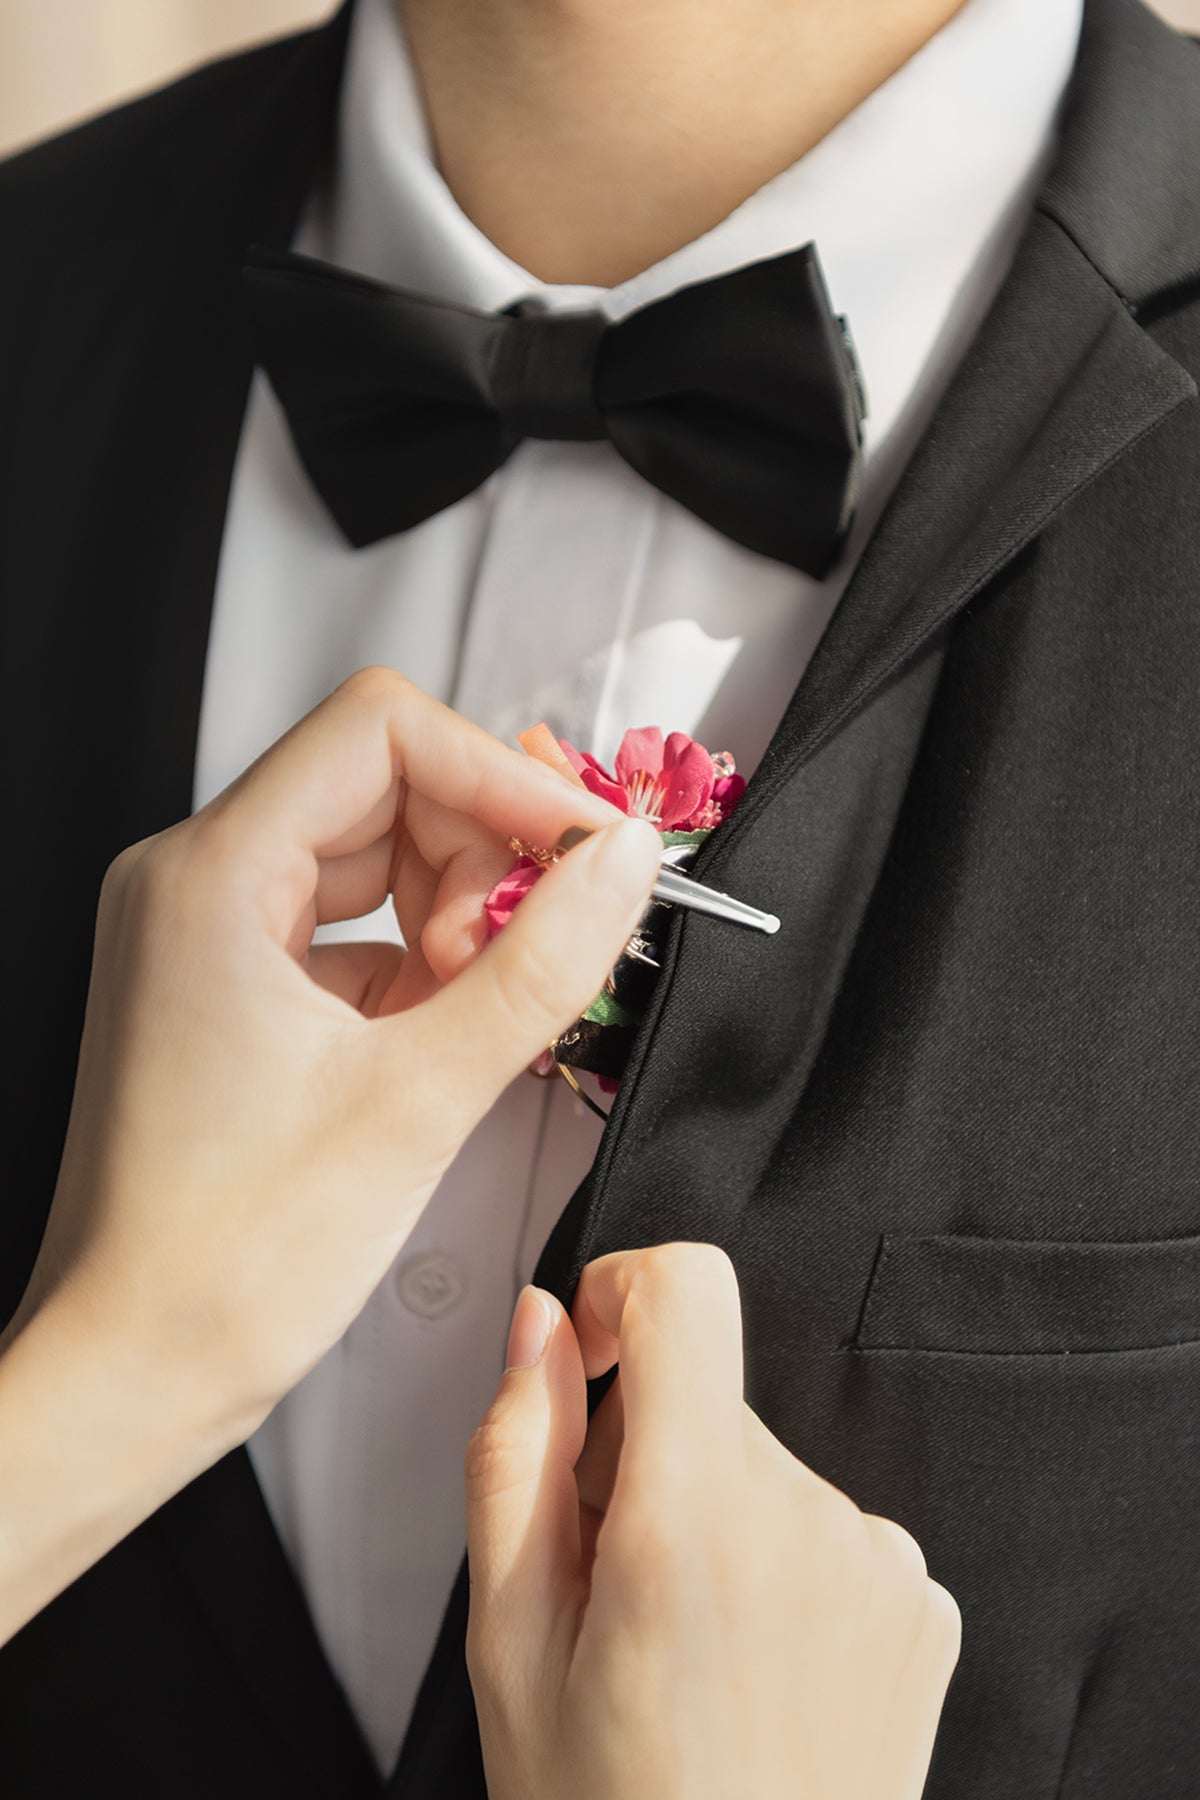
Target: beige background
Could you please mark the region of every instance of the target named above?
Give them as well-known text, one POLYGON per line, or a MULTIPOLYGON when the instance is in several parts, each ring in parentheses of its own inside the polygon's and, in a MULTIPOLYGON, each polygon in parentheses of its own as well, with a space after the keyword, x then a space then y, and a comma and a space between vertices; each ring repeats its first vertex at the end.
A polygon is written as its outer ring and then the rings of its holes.
MULTIPOLYGON (((160 84, 188 67, 230 49, 313 22, 335 10, 334 0, 0 0, 0 155, 144 89, 160 84)), ((1160 10, 1175 22, 1200 34, 1200 0, 1153 0, 1160 10)))

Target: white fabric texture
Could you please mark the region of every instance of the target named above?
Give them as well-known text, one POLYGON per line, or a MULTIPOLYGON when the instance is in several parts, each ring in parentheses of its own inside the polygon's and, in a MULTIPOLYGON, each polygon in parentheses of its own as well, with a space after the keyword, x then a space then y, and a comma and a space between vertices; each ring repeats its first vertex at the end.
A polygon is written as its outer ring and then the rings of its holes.
MULTIPOLYGON (((437 172, 401 19, 389 0, 359 0, 352 25, 330 181, 310 201, 293 247, 374 277, 490 309, 534 293, 550 306, 601 304, 614 319, 681 284, 816 240, 835 309, 848 315, 868 390, 865 483, 857 524, 837 568, 822 582, 735 545, 642 481, 606 442, 525 442, 480 490, 411 530, 358 552, 346 546, 305 477, 269 385, 255 377, 236 461, 206 662, 194 796, 198 808, 357 666, 384 662, 506 740, 536 721, 608 761, 629 726, 686 730, 751 773, 770 739, 901 470, 1002 279, 1054 151, 1058 107, 1075 58, 1083 0, 975 0, 819 144, 700 238, 612 290, 544 285, 517 267, 468 221, 437 172)), ((467 1438, 496 1390, 513 1303, 558 1215, 590 1165, 601 1127, 561 1083, 520 1078, 465 1145, 398 1260, 345 1335, 256 1431, 248 1451, 327 1654, 383 1772, 393 1766, 463 1548, 462 1458, 467 1438)), ((390 906, 366 919, 319 929, 318 939, 400 937, 390 906)))

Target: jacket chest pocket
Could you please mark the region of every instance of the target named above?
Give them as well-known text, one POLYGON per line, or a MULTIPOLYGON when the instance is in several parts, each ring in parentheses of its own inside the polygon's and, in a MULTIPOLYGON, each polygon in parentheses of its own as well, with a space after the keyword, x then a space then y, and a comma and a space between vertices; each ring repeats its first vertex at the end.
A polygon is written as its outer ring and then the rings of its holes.
POLYGON ((953 1237, 888 1237, 882 1241, 852 1347, 860 1351, 910 1350, 989 1355, 1096 1353, 1158 1348, 1200 1340, 1200 1237, 1142 1242, 1054 1242, 953 1237))

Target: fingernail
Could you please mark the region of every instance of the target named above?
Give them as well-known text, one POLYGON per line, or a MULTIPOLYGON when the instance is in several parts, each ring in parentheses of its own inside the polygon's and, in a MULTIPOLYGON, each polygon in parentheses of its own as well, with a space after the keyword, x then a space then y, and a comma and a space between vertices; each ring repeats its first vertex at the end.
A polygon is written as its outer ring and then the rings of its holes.
POLYGON ((509 1334, 505 1371, 533 1366, 540 1360, 549 1338, 552 1320, 550 1309, 540 1290, 531 1285, 525 1285, 518 1297, 509 1334))
POLYGON ((559 851, 565 853, 593 835, 593 829, 580 826, 571 826, 562 834, 557 847, 559 851))

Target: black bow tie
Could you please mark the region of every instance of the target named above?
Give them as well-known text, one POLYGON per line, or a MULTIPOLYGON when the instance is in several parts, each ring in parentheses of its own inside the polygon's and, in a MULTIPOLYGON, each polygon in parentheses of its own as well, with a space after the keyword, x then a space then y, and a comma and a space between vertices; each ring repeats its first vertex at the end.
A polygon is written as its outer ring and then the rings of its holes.
POLYGON ((608 440, 641 476, 738 543, 821 578, 836 560, 851 521, 860 482, 864 395, 845 322, 832 312, 814 244, 676 290, 612 323, 599 310, 530 311, 533 301, 493 314, 384 285, 295 254, 252 247, 245 262, 257 356, 284 407, 303 466, 349 542, 360 547, 408 528, 474 491, 524 439, 608 440))

